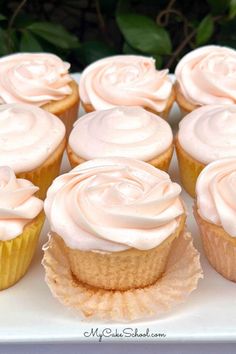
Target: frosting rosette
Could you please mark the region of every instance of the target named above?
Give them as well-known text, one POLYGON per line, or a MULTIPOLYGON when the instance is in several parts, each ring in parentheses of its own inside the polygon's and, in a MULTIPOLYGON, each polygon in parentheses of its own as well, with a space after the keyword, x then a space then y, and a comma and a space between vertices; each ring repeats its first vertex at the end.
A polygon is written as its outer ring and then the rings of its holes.
POLYGON ((176 78, 181 92, 187 101, 195 105, 222 104, 234 104, 236 101, 236 51, 230 48, 212 45, 209 45, 193 50, 182 58, 178 64, 175 71, 176 78))
POLYGON ((68 73, 70 64, 61 60, 60 58, 53 54, 47 53, 20 53, 7 56, 0 59, 0 99, 1 103, 26 103, 41 106, 51 101, 60 100, 66 96, 71 94, 72 91, 69 84, 72 80, 68 73))
POLYGON ((178 141, 182 148, 190 155, 198 161, 204 164, 207 164, 218 159, 236 156, 236 105, 211 105, 207 106, 201 107, 188 114, 179 124, 178 141))
POLYGON ((232 158, 226 158, 219 160, 213 162, 203 169, 198 178, 196 186, 197 204, 198 212, 201 217, 207 221, 222 227, 231 237, 236 237, 236 222, 235 224, 236 216, 236 157, 232 158))
POLYGON ((74 128, 69 138, 69 144, 73 151, 79 156, 87 160, 100 157, 119 156, 129 157, 138 159, 148 161, 167 150, 171 146, 173 139, 171 128, 167 122, 153 113, 147 111, 140 107, 133 107, 122 106, 100 111, 95 111, 86 115, 81 118, 74 124, 74 128))
POLYGON ((65 136, 65 128, 60 119, 48 112, 38 107, 26 104, 8 104, 4 105, 0 105, 0 166, 9 166, 17 173, 31 171, 39 166, 46 161, 49 156, 54 152, 65 136))
POLYGON ((155 67, 155 59, 142 56, 130 55, 119 55, 105 58, 97 61, 86 68, 82 74, 80 82, 80 96, 83 103, 92 105, 95 110, 108 109, 118 105, 133 106, 141 106, 159 112, 164 111, 172 91, 172 83, 168 75, 168 70, 157 71, 155 67))
POLYGON ((5 167, 0 167, 0 241, 6 241, 14 238, 22 233, 24 226, 37 216, 43 208, 43 201, 35 197, 34 194, 39 188, 33 185, 30 181, 23 179, 17 179, 12 169, 5 167))
POLYGON ((168 174, 141 161, 119 157, 90 160, 80 165, 69 172, 56 178, 48 191, 44 207, 51 226, 51 230, 63 238, 67 246, 73 249, 112 252, 135 248, 141 250, 151 249, 159 245, 179 227, 180 216, 185 212, 180 197, 181 187, 177 184, 172 182, 168 174))

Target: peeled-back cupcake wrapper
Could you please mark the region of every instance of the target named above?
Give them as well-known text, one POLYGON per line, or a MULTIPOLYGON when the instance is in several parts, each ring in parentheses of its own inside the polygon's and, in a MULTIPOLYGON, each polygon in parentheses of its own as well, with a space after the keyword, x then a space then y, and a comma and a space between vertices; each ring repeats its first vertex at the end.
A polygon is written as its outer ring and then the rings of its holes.
POLYGON ((51 184, 54 179, 59 175, 61 163, 62 158, 65 147, 65 141, 63 141, 57 149, 49 159, 50 159, 40 166, 34 170, 32 171, 19 173, 17 174, 17 178, 27 179, 29 180, 35 185, 39 187, 39 191, 35 193, 35 196, 43 200, 46 196, 47 190, 51 184))
POLYGON ((146 318, 154 316, 158 318, 162 314, 169 311, 178 304, 184 302, 188 296, 197 286, 199 280, 203 275, 198 252, 193 245, 191 234, 187 232, 183 232, 173 243, 170 253, 165 273, 157 282, 152 285, 142 289, 137 289, 125 291, 113 291, 98 289, 86 286, 74 278, 71 272, 66 254, 63 249, 63 245, 59 238, 51 236, 48 242, 44 247, 44 257, 42 263, 45 269, 46 275, 45 279, 53 295, 64 305, 77 310, 81 314, 85 317, 89 318, 94 317, 106 320, 119 321, 124 322, 146 318))
POLYGON ((42 211, 31 223, 27 225, 21 235, 11 240, 5 241, 0 241, 0 290, 6 289, 16 283, 19 279, 23 277, 27 270, 30 264, 36 248, 40 232, 44 222, 45 217, 42 211))
POLYGON ((209 262, 213 267, 218 272, 226 278, 235 282, 236 282, 236 245, 224 238, 222 235, 224 231, 218 228, 212 228, 209 224, 204 222, 200 217, 195 209, 194 211, 195 217, 201 232, 201 236, 205 254, 209 262))

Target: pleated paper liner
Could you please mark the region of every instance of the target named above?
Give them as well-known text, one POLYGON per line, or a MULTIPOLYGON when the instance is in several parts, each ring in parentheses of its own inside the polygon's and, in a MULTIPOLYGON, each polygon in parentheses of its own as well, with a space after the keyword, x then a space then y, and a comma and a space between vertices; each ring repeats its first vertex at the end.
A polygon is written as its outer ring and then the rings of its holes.
POLYGON ((145 288, 123 291, 117 291, 105 290, 89 287, 81 283, 76 279, 72 275, 66 255, 63 244, 60 239, 51 234, 48 242, 44 247, 44 257, 42 263, 45 269, 46 275, 45 279, 53 295, 64 305, 72 309, 75 309, 86 318, 93 317, 108 320, 126 322, 155 316, 157 318, 164 313, 169 311, 178 304, 185 302, 190 293, 197 288, 199 279, 203 277, 199 254, 193 245, 191 234, 188 232, 183 232, 173 243, 165 272, 161 278, 154 284, 145 288))
MULTIPOLYGON (((146 162, 157 168, 167 172, 169 168, 170 164, 173 154, 174 149, 174 145, 172 144, 166 151, 151 160, 150 160, 146 162)), ((86 160, 75 154, 71 148, 68 143, 67 148, 67 153, 71 168, 73 168, 86 161, 86 160)))
MULTIPOLYGON (((147 107, 141 107, 144 108, 146 110, 159 116, 166 120, 168 120, 169 115, 173 105, 175 101, 175 91, 173 90, 168 100, 165 110, 161 112, 158 112, 147 107)), ((94 107, 89 103, 85 103, 81 101, 81 105, 87 114, 88 113, 95 111, 94 107)))
POLYGON ((201 233, 201 237, 205 254, 209 262, 215 270, 227 279, 236 282, 236 240, 234 237, 230 237, 224 230, 222 227, 212 224, 206 221, 200 217, 197 211, 195 205, 194 211, 194 215, 201 233))
POLYGON ((178 162, 179 169, 181 182, 182 182, 182 185, 189 195, 194 198, 195 196, 195 192, 196 182, 199 175, 205 166, 205 165, 191 157, 189 154, 184 151, 179 142, 177 136, 175 140, 175 145, 178 162))
POLYGON ((63 99, 58 101, 52 101, 48 103, 41 107, 42 108, 57 116, 64 124, 66 128, 66 138, 68 138, 71 131, 73 127, 73 124, 78 117, 78 113, 79 105, 80 101, 78 88, 78 84, 73 80, 70 84, 72 91, 71 95, 67 96, 63 99))
POLYGON ((59 175, 61 163, 66 143, 65 137, 56 150, 42 165, 31 171, 19 173, 17 174, 17 178, 21 178, 30 180, 33 184, 39 187, 39 191, 34 195, 43 200, 45 199, 47 191, 53 180, 59 175))
POLYGON ((36 248, 41 229, 43 225, 45 217, 44 212, 41 212, 34 220, 25 226, 22 234, 15 238, 11 240, 5 241, 0 241, 0 290, 6 289, 14 284, 23 277, 27 270, 30 264, 36 248))

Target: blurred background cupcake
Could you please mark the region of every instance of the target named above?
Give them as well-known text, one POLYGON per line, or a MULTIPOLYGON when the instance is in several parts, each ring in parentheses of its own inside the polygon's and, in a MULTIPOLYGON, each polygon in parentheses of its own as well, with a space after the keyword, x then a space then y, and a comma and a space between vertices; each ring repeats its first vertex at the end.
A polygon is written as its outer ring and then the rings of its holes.
POLYGON ((26 272, 30 264, 36 248, 39 235, 44 221, 43 202, 34 196, 35 192, 39 189, 30 182, 31 181, 16 178, 13 170, 8 167, 0 167, 0 254, 0 290, 6 289, 16 283, 26 272))
POLYGON ((66 127, 68 134, 72 128, 73 122, 77 119, 79 100, 78 88, 76 83, 69 74, 70 64, 62 61, 59 57, 53 54, 45 53, 19 53, 0 58, 0 99, 1 103, 25 103, 34 105, 42 108, 56 115, 62 120, 66 127))
POLYGON ((59 238, 65 253, 68 258, 72 272, 77 280, 94 287, 111 290, 125 290, 145 287, 152 284, 160 278, 165 269, 173 240, 179 237, 184 227, 185 219, 185 210, 180 197, 181 187, 171 181, 167 173, 141 161, 125 158, 113 158, 90 160, 78 166, 68 173, 57 177, 48 191, 45 203, 45 211, 52 232, 51 237, 59 238))
POLYGON ((197 109, 184 117, 179 124, 179 130, 175 142, 181 181, 183 186, 188 193, 193 197, 195 196, 195 187, 197 178, 203 168, 211 162, 226 157, 231 157, 236 156, 236 105, 209 105, 197 109))
POLYGON ((183 113, 186 114, 201 106, 213 104, 236 104, 236 52, 234 49, 226 47, 213 45, 204 46, 194 50, 185 55, 179 62, 175 70, 176 80, 175 90, 176 92, 176 100, 183 113))
POLYGON ((228 279, 236 282, 236 194, 236 157, 232 158, 227 158, 212 162, 202 171, 197 181, 196 190, 196 194, 195 217, 201 233, 204 250, 210 264, 221 274, 228 279))
POLYGON ((34 184, 40 188, 36 195, 40 198, 44 199, 46 195, 46 191, 53 180, 59 173, 63 153, 66 145, 65 132, 65 127, 59 118, 44 110, 38 107, 26 104, 2 104, 0 107, 0 166, 8 166, 12 168, 16 174, 18 178, 24 178, 29 180, 34 184))
POLYGON ((87 160, 97 158, 117 156, 129 157, 145 161, 160 169, 167 170, 171 161, 173 150, 173 137, 171 129, 168 123, 158 116, 139 107, 130 107, 122 106, 106 110, 97 111, 87 114, 77 121, 69 137, 67 149, 69 160, 73 167, 87 160))
POLYGON ((157 70, 155 66, 155 59, 137 55, 120 55, 105 58, 97 61, 90 65, 83 71, 80 82, 80 92, 81 102, 86 112, 90 112, 94 110, 102 110, 112 108, 115 106, 139 106, 159 115, 164 118, 167 118, 175 98, 172 82, 168 74, 168 70, 157 70))

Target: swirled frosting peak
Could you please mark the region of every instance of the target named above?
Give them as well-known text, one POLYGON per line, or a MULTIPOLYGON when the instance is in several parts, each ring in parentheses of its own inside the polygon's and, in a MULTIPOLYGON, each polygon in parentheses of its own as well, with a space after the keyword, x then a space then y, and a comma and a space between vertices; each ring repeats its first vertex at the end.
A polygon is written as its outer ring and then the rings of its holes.
POLYGON ((60 100, 71 93, 72 90, 68 84, 72 80, 68 73, 70 64, 62 61, 60 58, 53 54, 45 53, 20 53, 7 56, 0 59, 0 97, 1 103, 26 103, 41 106, 52 100, 60 100))
POLYGON ((30 181, 23 179, 17 179, 12 169, 8 167, 0 167, 0 240, 3 241, 9 240, 16 237, 22 233, 24 226, 37 216, 43 208, 43 202, 39 199, 33 196, 38 189, 38 187, 34 186, 30 181))
POLYGON ((100 157, 119 156, 129 157, 138 159, 148 161, 167 150, 171 146, 173 138, 171 129, 168 123, 158 116, 139 107, 129 107, 121 106, 107 110, 99 111, 95 111, 84 116, 77 121, 69 138, 69 144, 73 151, 79 156, 87 160, 100 157))
POLYGON ((176 78, 181 92, 187 101, 195 105, 220 104, 232 104, 236 103, 236 50, 225 47, 212 45, 209 45, 193 50, 182 58, 178 64, 175 71, 176 78))
POLYGON ((48 191, 45 203, 45 211, 50 223, 52 230, 61 236, 69 247, 82 250, 119 251, 130 248, 134 248, 142 250, 154 248, 174 232, 179 225, 180 217, 184 212, 183 206, 179 196, 182 188, 171 181, 167 173, 163 172, 144 162, 126 158, 114 158, 97 159, 88 161, 78 166, 69 172, 56 178, 48 191))
POLYGON ((172 83, 168 75, 168 70, 157 71, 155 67, 155 59, 146 57, 131 55, 120 55, 105 58, 95 62, 87 67, 82 74, 80 82, 80 92, 81 100, 86 104, 90 104, 97 110, 108 109, 118 105, 133 106, 140 106, 154 110, 161 113, 166 107, 167 103, 172 91, 172 83))
POLYGON ((195 110, 189 114, 180 122, 178 136, 178 140, 183 149, 190 155, 203 164, 207 164, 215 160, 227 157, 236 156, 236 105, 210 105, 208 106, 204 106, 195 110))
POLYGON ((8 166, 12 168, 15 173, 30 171, 44 163, 47 159, 56 149, 62 141, 65 135, 65 128, 60 119, 46 111, 38 107, 26 104, 7 104, 5 105, 0 105, 0 166, 8 166))
POLYGON ((222 227, 231 237, 236 237, 236 164, 236 157, 231 158, 226 158, 219 160, 213 162, 203 169, 198 178, 196 186, 197 204, 198 212, 201 217, 209 222, 222 227))

